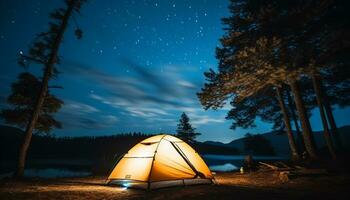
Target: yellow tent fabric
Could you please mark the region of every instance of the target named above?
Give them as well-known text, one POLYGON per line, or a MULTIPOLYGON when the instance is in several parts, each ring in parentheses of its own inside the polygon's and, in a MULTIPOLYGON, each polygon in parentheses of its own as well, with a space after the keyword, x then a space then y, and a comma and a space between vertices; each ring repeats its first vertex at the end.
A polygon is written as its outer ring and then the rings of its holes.
POLYGON ((213 183, 213 177, 208 167, 199 154, 185 142, 171 135, 161 134, 146 139, 137 144, 132 148, 121 158, 112 171, 107 181, 110 184, 122 185, 128 187, 138 187, 147 189, 151 189, 179 185, 186 185, 210 183, 213 183))

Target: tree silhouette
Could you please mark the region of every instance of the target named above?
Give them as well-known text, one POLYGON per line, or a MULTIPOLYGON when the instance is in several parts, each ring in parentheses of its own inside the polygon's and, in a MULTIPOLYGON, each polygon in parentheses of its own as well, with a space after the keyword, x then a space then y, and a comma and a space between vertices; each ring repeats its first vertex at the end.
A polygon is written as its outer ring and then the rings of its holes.
MULTIPOLYGON (((313 105, 304 102, 316 97, 313 104, 318 105, 324 128, 324 134, 329 151, 335 157, 334 151, 326 118, 327 117, 331 125, 331 129, 335 131, 336 127, 330 106, 329 99, 326 95, 332 93, 323 90, 323 78, 330 80, 336 80, 330 91, 343 90, 349 87, 349 74, 345 68, 348 64, 349 37, 342 32, 349 26, 348 14, 349 3, 344 1, 327 0, 321 1, 283 1, 273 0, 269 1, 249 0, 232 0, 229 8, 232 16, 223 19, 226 33, 220 40, 221 46, 217 48, 216 54, 219 61, 218 73, 212 70, 205 74, 208 82, 199 95, 202 104, 207 108, 220 108, 225 101, 232 98, 233 107, 238 106, 240 101, 255 95, 263 95, 270 87, 275 88, 283 115, 287 130, 289 114, 295 119, 297 115, 301 123, 305 148, 312 159, 319 159, 313 139, 308 112, 313 105), (282 89, 292 92, 297 114, 286 112, 282 100, 284 100, 282 89), (305 82, 313 86, 313 92, 305 94, 304 89, 305 82), (335 71, 344 71, 346 75, 331 78, 335 71), (339 21, 333 18, 338 17, 339 21)), ((334 95, 330 98, 340 98, 339 102, 347 102, 340 96, 334 95)))
POLYGON ((200 133, 196 133, 195 130, 190 123, 190 119, 189 118, 186 114, 187 113, 182 113, 181 117, 180 118, 179 123, 177 126, 177 137, 181 138, 182 139, 187 142, 194 142, 197 136, 201 134, 200 133))
MULTIPOLYGON (((10 109, 3 109, 0 116, 4 119, 7 124, 13 124, 23 128, 27 125, 33 111, 37 96, 40 91, 41 82, 33 75, 27 72, 19 74, 18 81, 12 84, 12 92, 6 101, 14 107, 10 109)), ((47 91, 46 97, 41 110, 39 114, 37 122, 34 128, 35 131, 48 133, 54 128, 61 128, 61 123, 55 120, 52 114, 58 111, 62 107, 63 102, 47 91)))
MULTIPOLYGON (((63 40, 64 33, 68 25, 69 20, 74 13, 79 13, 81 6, 86 0, 64 0, 66 8, 59 8, 50 14, 49 30, 47 32, 43 32, 39 34, 29 51, 28 55, 21 54, 19 58, 19 64, 25 66, 33 62, 43 66, 43 76, 41 83, 40 90, 35 99, 36 101, 33 106, 33 110, 25 130, 25 133, 23 143, 20 148, 18 160, 17 172, 13 175, 18 178, 23 177, 26 156, 32 137, 32 133, 35 128, 47 94, 49 88, 48 84, 50 79, 58 74, 56 66, 59 62, 59 56, 58 54, 60 46, 63 40)), ((81 38, 82 34, 81 30, 75 32, 78 39, 81 38)))

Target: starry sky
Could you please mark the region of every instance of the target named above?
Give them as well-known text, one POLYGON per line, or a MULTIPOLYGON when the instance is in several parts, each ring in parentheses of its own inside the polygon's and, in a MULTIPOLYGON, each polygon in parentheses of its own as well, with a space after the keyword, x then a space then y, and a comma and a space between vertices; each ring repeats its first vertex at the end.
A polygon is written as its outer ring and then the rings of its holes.
MULTIPOLYGON (((81 10, 81 15, 76 15, 75 20, 71 21, 60 50, 61 63, 57 68, 62 72, 57 79, 51 81, 51 85, 60 85, 64 88, 51 91, 66 103, 56 116, 63 124, 63 129, 52 131, 55 136, 95 136, 138 131, 146 133, 175 133, 177 123, 182 112, 187 112, 193 125, 202 135, 198 137, 199 142, 208 140, 226 142, 241 137, 246 133, 263 133, 271 130, 271 125, 257 120, 257 128, 230 130, 230 121, 225 120, 229 105, 218 111, 203 111, 196 96, 204 82, 203 72, 211 68, 216 69, 215 48, 219 43, 219 39, 224 33, 220 19, 228 15, 228 0, 112 0, 89 0, 81 10), (74 38, 74 30, 78 25, 85 32, 81 41, 74 38)), ((48 14, 54 9, 63 5, 61 0, 0 0, 0 57, 1 61, 0 74, 0 107, 7 107, 6 98, 10 91, 10 85, 19 73, 27 70, 40 75, 40 66, 33 65, 26 70, 17 65, 17 57, 19 53, 26 53, 36 34, 47 30, 48 14)), ((350 124, 350 109, 335 109, 338 126, 350 124)), ((316 109, 311 121, 314 130, 322 129, 316 109)))

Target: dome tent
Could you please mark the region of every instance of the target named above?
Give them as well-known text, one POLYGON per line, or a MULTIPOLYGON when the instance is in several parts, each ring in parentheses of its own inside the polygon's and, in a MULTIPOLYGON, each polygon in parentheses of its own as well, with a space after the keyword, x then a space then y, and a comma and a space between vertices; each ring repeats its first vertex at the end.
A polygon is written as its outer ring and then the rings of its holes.
POLYGON ((173 136, 164 134, 162 135, 157 135, 146 139, 137 144, 132 148, 118 161, 107 180, 107 184, 112 184, 121 185, 125 187, 131 187, 147 189, 153 189, 165 187, 182 185, 205 184, 213 183, 213 177, 208 167, 198 153, 185 142, 173 136))

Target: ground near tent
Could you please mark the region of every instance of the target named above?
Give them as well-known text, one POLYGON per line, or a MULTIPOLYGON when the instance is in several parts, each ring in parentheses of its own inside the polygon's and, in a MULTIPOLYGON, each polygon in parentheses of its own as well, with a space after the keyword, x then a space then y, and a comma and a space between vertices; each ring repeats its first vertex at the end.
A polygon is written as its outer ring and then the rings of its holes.
POLYGON ((202 200, 207 199, 300 199, 347 199, 350 180, 350 174, 337 174, 314 177, 301 177, 293 179, 286 183, 282 183, 278 178, 269 172, 257 172, 255 173, 242 175, 238 173, 220 173, 215 175, 218 185, 208 185, 181 187, 167 188, 157 190, 149 191, 103 186, 105 179, 101 177, 73 178, 61 179, 44 179, 28 180, 24 182, 19 182, 8 180, 0 180, 0 199, 93 199, 168 199, 198 199, 202 200))

